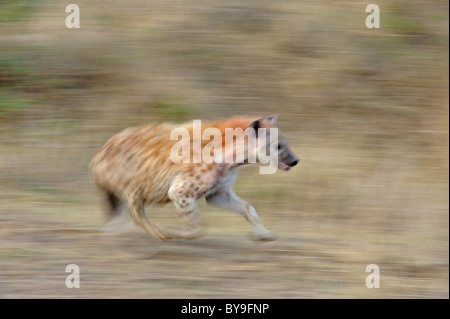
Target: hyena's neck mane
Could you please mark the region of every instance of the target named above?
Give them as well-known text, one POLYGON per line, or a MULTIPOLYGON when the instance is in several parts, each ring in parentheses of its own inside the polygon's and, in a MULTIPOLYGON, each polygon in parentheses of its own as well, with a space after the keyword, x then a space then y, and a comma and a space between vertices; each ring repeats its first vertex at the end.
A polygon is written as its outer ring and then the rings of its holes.
POLYGON ((245 129, 249 126, 251 122, 257 119, 257 117, 232 117, 234 118, 226 119, 226 120, 210 122, 206 123, 205 128, 210 127, 214 127, 220 130, 223 136, 225 135, 225 128, 229 128, 233 129, 240 128, 245 131, 245 129))
MULTIPOLYGON (((218 146, 222 151, 222 159, 221 163, 229 163, 233 164, 233 159, 237 156, 236 153, 238 149, 244 152, 243 162, 239 162, 239 166, 246 163, 247 157, 247 143, 246 130, 254 120, 259 119, 256 117, 240 116, 222 120, 221 121, 201 122, 201 153, 205 146, 214 147, 214 155, 218 146), (220 136, 215 135, 213 136, 203 136, 203 134, 208 128, 213 128, 220 132, 220 136), (240 143, 245 143, 242 147, 237 145, 243 145, 240 143), (244 149, 239 148, 244 147, 244 149)), ((196 138, 198 133, 194 134, 194 122, 188 123, 184 126, 188 131, 191 137, 196 138)), ((191 139, 190 144, 191 156, 193 156, 195 151, 193 146, 193 142, 191 139)), ((237 165, 230 165, 233 167, 237 165)))
MULTIPOLYGON (((244 131, 247 129, 251 122, 257 119, 256 117, 237 116, 232 118, 226 119, 219 121, 201 122, 202 135, 206 128, 215 128, 219 130, 222 136, 222 145, 226 144, 225 143, 225 132, 227 128, 233 130, 237 129, 241 129, 244 131)), ((193 122, 189 123, 186 123, 185 128, 187 129, 191 136, 193 136, 193 122)), ((207 140, 202 140, 202 147, 210 142, 207 140)))
POLYGON ((203 129, 203 130, 210 127, 216 128, 221 132, 222 138, 222 145, 225 145, 225 135, 226 129, 230 129, 234 130, 237 129, 241 129, 244 131, 248 128, 251 122, 257 119, 257 117, 244 117, 238 116, 240 117, 235 117, 228 119, 223 120, 221 121, 207 122, 203 129))

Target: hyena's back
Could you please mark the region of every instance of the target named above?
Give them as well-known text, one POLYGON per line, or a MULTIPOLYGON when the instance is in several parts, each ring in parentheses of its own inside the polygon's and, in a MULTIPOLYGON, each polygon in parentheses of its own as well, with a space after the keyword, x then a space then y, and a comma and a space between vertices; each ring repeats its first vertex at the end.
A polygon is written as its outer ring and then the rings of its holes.
POLYGON ((113 136, 99 151, 94 157, 90 165, 91 174, 96 183, 109 194, 113 194, 122 200, 126 200, 133 192, 140 192, 140 197, 147 203, 164 203, 170 201, 167 194, 171 183, 178 173, 178 167, 170 161, 170 150, 174 143, 170 138, 170 133, 175 126, 168 124, 150 125, 139 127, 129 128, 113 136))

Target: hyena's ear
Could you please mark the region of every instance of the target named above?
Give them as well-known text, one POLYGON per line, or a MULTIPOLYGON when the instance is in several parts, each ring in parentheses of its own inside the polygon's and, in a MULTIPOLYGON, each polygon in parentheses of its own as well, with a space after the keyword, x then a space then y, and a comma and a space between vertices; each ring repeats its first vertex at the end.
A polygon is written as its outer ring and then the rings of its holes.
POLYGON ((248 127, 254 129, 256 137, 258 136, 258 129, 261 128, 267 128, 267 124, 269 124, 271 126, 275 126, 277 121, 277 115, 275 114, 265 118, 263 118, 257 119, 251 122, 248 127))
POLYGON ((257 119, 251 122, 248 126, 248 128, 252 128, 254 130, 256 138, 258 135, 258 129, 262 127, 262 123, 260 122, 264 119, 261 118, 259 119, 257 119))
POLYGON ((278 115, 274 114, 270 116, 265 119, 266 121, 270 123, 271 126, 275 126, 277 122, 277 116, 278 115))

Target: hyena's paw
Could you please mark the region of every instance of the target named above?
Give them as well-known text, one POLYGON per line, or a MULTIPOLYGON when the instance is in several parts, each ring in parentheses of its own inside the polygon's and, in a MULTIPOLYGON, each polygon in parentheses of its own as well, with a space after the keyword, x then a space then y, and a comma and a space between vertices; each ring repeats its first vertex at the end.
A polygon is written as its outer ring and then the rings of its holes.
POLYGON ((166 232, 169 238, 174 239, 185 239, 189 240, 204 237, 208 234, 207 233, 204 229, 199 227, 199 228, 185 230, 177 229, 167 229, 166 232))
POLYGON ((165 229, 163 230, 159 228, 155 228, 157 229, 153 229, 149 234, 152 240, 157 243, 162 243, 172 239, 172 237, 165 229))
POLYGON ((276 240, 278 237, 274 234, 271 232, 267 230, 263 231, 253 231, 250 235, 250 237, 252 240, 265 242, 272 241, 276 240))

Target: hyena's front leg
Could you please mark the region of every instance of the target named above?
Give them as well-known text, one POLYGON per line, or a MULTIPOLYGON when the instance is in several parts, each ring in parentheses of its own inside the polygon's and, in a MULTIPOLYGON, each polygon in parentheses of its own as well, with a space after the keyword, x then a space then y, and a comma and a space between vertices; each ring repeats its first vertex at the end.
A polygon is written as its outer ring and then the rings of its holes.
POLYGON ((166 231, 172 238, 189 239, 193 239, 201 236, 204 234, 202 226, 202 222, 200 212, 196 204, 196 196, 193 192, 189 191, 184 182, 175 182, 170 188, 168 194, 176 209, 178 215, 184 223, 185 229, 181 230, 171 229, 166 231))
POLYGON ((206 197, 207 203, 213 205, 221 207, 232 211, 238 213, 244 217, 251 225, 253 229, 251 236, 255 240, 267 241, 271 241, 276 239, 275 235, 265 228, 260 219, 253 206, 247 202, 243 200, 230 189, 225 189, 227 190, 222 190, 206 197))

